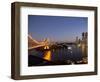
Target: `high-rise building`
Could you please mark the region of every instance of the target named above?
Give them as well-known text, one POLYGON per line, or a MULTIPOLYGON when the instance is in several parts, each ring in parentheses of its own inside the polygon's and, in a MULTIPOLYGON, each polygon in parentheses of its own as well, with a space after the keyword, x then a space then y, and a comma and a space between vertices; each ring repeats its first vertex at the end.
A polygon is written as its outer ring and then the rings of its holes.
POLYGON ((87 32, 83 32, 82 35, 82 41, 87 41, 87 34, 88 36, 87 32))
POLYGON ((82 51, 83 57, 87 57, 88 55, 87 50, 88 48, 87 43, 87 39, 88 35, 87 32, 83 32, 82 35, 82 42, 81 40, 82 51))
POLYGON ((76 38, 76 44, 78 44, 78 35, 76 38))

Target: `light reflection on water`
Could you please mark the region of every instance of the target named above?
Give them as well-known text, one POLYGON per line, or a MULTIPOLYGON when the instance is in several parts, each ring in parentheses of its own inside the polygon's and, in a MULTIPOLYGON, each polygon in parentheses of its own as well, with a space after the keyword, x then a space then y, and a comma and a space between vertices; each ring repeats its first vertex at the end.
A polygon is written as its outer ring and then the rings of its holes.
MULTIPOLYGON (((49 61, 67 61, 65 60, 77 61, 82 60, 82 49, 74 45, 70 45, 70 49, 63 48, 57 49, 48 50, 41 52, 42 51, 38 51, 38 56, 43 58, 44 59, 48 60, 49 61)), ((34 53, 33 54, 34 56, 34 53)))
MULTIPOLYGON (((82 46, 72 45, 67 45, 67 47, 60 47, 62 46, 58 47, 60 46, 54 47, 51 46, 51 47, 47 49, 47 46, 44 50, 44 47, 34 49, 30 51, 28 51, 28 66, 40 66, 45 65, 43 66, 48 65, 64 65, 79 64, 86 64, 88 63, 87 56, 85 56, 87 52, 84 48, 84 52, 82 48, 83 48, 82 46)), ((88 48, 86 47, 85 47, 86 49, 88 48)))
POLYGON ((52 56, 50 49, 49 51, 45 51, 43 59, 50 61, 51 61, 51 54, 52 56))

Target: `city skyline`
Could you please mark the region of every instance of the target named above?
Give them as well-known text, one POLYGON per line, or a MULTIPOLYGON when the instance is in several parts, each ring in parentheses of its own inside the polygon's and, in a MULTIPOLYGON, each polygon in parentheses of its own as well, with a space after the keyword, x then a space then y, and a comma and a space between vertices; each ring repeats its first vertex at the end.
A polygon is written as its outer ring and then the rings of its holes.
POLYGON ((58 16, 49 16, 33 15, 29 15, 28 18, 28 33, 32 35, 31 36, 35 39, 39 41, 41 41, 46 38, 49 38, 51 42, 52 41, 56 42, 63 41, 71 41, 71 42, 75 41, 77 35, 80 39, 82 35, 81 36, 82 32, 87 32, 87 28, 88 18, 86 17, 74 17, 58 16))

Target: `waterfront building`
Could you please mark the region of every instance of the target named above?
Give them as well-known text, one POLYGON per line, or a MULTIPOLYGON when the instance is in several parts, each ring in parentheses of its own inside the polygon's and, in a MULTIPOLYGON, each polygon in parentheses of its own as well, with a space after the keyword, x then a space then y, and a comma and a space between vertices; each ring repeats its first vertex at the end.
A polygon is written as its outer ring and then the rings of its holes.
POLYGON ((88 51, 87 53, 88 45, 87 47, 88 43, 87 45, 88 37, 87 39, 88 35, 87 32, 83 32, 82 34, 82 38, 80 40, 77 35, 76 40, 76 44, 79 48, 80 46, 82 50, 82 54, 83 58, 86 58, 88 55, 88 51))
POLYGON ((88 46, 87 42, 88 40, 87 35, 88 37, 87 32, 83 32, 82 35, 82 39, 81 43, 82 47, 82 53, 83 57, 87 57, 88 56, 88 52, 87 51, 88 47, 87 44, 88 46))

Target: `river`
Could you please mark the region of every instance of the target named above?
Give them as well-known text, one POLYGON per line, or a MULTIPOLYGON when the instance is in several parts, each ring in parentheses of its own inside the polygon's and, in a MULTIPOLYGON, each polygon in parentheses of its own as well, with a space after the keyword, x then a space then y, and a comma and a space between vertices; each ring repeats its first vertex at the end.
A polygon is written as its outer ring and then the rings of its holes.
MULTIPOLYGON (((82 51, 81 47, 79 47, 75 45, 68 45, 68 48, 52 49, 51 50, 39 51, 35 50, 35 49, 31 51, 32 52, 28 54, 30 55, 37 56, 38 57, 49 61, 56 62, 65 62, 69 60, 69 61, 73 61, 73 62, 77 61, 81 61, 82 59, 82 51)), ((34 63, 34 60, 31 61, 32 62, 33 61, 34 63)), ((29 60, 30 61, 30 57, 29 60)))

